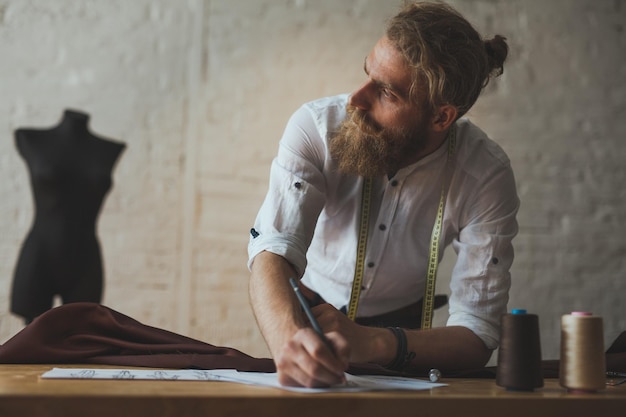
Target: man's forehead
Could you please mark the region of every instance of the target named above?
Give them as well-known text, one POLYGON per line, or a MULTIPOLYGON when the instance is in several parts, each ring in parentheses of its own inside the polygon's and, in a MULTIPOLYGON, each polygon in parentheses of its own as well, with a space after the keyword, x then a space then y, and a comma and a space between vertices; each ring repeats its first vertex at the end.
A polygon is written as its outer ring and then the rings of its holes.
POLYGON ((370 53, 364 60, 364 71, 375 81, 387 85, 404 97, 408 97, 412 79, 411 70, 403 56, 387 38, 384 37, 379 40, 370 53))

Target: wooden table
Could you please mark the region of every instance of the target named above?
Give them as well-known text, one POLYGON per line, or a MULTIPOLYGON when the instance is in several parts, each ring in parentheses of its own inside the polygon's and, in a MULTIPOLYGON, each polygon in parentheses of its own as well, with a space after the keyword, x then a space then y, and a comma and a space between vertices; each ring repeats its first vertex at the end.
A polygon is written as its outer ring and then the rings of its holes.
MULTIPOLYGON (((450 386, 424 391, 401 391, 346 393, 300 394, 277 389, 226 382, 111 380, 58 380, 40 379, 40 375, 54 366, 51 365, 0 365, 0 417, 72 416, 91 417, 107 416, 120 417, 198 416, 295 417, 320 416, 362 417, 419 416, 455 416, 472 417, 559 416, 618 417, 626 414, 626 384, 606 389, 594 394, 571 394, 558 385, 558 380, 547 379, 544 387, 533 392, 510 392, 496 385, 493 379, 443 379, 450 386)), ((82 367, 91 368, 95 366, 87 365, 82 367)))

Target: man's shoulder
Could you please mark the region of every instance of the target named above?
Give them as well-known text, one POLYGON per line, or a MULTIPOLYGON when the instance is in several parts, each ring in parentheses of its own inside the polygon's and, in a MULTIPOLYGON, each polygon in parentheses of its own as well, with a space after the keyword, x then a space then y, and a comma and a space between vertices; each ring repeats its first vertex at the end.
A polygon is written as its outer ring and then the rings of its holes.
POLYGON ((459 145, 460 156, 464 155, 471 160, 476 162, 483 161, 492 160, 492 163, 505 165, 509 165, 510 161, 508 156, 501 146, 487 135, 483 130, 466 118, 462 118, 457 121, 457 133, 459 145))
POLYGON ((510 159, 502 147, 488 136, 484 131, 467 119, 460 119, 457 123, 457 169, 463 172, 466 178, 473 178, 479 182, 485 181, 503 172, 512 170, 510 159))
POLYGON ((349 94, 338 94, 340 95, 329 96, 316 99, 305 103, 303 106, 317 112, 340 111, 344 111, 348 100, 349 94))
POLYGON ((338 95, 325 97, 304 103, 296 113, 296 117, 310 117, 316 125, 318 131, 324 136, 329 132, 333 132, 345 118, 346 112, 346 106, 349 96, 347 93, 338 95))
POLYGON ((345 117, 346 107, 349 95, 347 94, 339 94, 341 95, 328 96, 304 103, 302 107, 306 109, 318 118, 330 118, 332 119, 345 117))

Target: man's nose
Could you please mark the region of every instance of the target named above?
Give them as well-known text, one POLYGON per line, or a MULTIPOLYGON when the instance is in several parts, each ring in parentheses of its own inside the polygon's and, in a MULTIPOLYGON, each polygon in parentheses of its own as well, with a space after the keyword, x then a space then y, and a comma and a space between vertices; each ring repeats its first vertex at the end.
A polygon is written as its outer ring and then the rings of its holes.
POLYGON ((369 97, 371 86, 369 81, 368 81, 350 95, 349 100, 350 105, 361 110, 366 111, 370 109, 370 97, 369 97))

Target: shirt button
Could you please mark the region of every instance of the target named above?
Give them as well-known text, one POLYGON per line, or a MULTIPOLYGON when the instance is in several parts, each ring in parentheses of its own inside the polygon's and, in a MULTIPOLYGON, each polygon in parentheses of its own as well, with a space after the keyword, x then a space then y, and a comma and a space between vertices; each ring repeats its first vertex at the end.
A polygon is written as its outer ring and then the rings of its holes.
POLYGON ((398 181, 396 180, 392 180, 390 184, 394 187, 398 185, 398 181))
POLYGON ((386 225, 382 224, 380 224, 379 227, 380 230, 382 231, 386 230, 386 225))
POLYGON ((376 265, 375 264, 374 262, 370 262, 366 265, 370 268, 372 268, 376 265))

